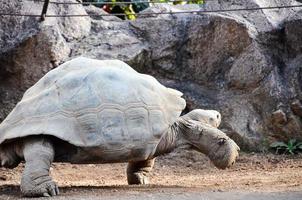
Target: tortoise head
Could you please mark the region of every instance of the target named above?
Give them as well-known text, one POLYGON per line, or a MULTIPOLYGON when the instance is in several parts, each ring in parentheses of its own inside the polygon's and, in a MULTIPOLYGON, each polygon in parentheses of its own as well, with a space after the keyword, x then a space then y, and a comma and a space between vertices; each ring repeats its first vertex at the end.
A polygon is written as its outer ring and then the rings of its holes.
POLYGON ((199 109, 195 109, 183 116, 183 119, 189 120, 193 120, 205 123, 217 128, 220 125, 221 121, 221 115, 218 111, 214 110, 207 110, 199 109))
MULTIPOLYGON (((186 143, 190 145, 191 148, 196 150, 207 155, 211 160, 217 168, 224 169, 234 164, 237 157, 238 157, 240 149, 236 143, 224 133, 215 127, 212 126, 211 123, 205 123, 205 120, 197 120, 196 116, 188 114, 182 117, 181 128, 182 136, 186 143), (194 116, 194 118, 190 120, 190 116, 194 116)), ((216 118, 212 124, 216 124, 216 125, 220 123, 220 119, 216 118)))

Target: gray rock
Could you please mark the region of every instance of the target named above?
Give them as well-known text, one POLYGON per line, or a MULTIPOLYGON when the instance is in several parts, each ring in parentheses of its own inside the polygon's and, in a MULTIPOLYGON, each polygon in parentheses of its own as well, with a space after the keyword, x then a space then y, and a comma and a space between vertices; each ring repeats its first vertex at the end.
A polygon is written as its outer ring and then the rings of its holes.
MULTIPOLYGON (((123 21, 116 17, 68 18, 47 18, 45 22, 41 23, 31 18, 8 18, 0 20, 4 24, 0 29, 0 43, 3 47, 0 53, 0 107, 0 117, 3 118, 21 96, 22 92, 48 71, 64 61, 80 55, 92 58, 103 59, 119 59, 125 61, 140 72, 151 74, 160 79, 163 84, 183 91, 188 105, 184 112, 197 108, 218 109, 222 114, 223 121, 221 128, 239 143, 243 149, 259 150, 266 147, 262 144, 269 143, 271 139, 285 140, 291 138, 301 139, 302 120, 295 100, 302 100, 302 71, 301 8, 273 10, 264 10, 195 14, 179 14, 157 15, 153 13, 187 10, 243 8, 250 7, 255 8, 280 5, 295 5, 300 3, 293 0, 288 1, 276 0, 233 0, 223 1, 215 0, 209 1, 203 6, 182 6, 160 5, 146 9, 143 13, 152 13, 150 17, 143 16, 134 21, 123 21), (277 110, 282 110, 282 113, 273 113, 277 110)), ((98 8, 91 6, 60 6, 52 5, 48 14, 99 14, 106 13, 98 8)), ((15 0, 0 7, 18 12, 24 5, 15 0)), ((31 3, 32 11, 40 13, 41 7, 37 8, 38 3, 31 3)))
MULTIPOLYGON (((241 18, 245 20, 256 28, 260 32, 264 32, 271 31, 277 28, 282 25, 283 21, 289 16, 295 13, 302 8, 293 8, 291 9, 270 9, 246 11, 227 12, 225 15, 233 16, 237 18, 241 18)), ((300 3, 294 0, 286 0, 288 1, 280 0, 212 0, 206 2, 205 9, 212 10, 235 9, 257 8, 270 7, 280 6, 295 5, 299 5, 300 3)))
POLYGON ((272 113, 272 119, 274 124, 278 125, 282 124, 281 125, 286 123, 287 122, 287 118, 285 113, 281 110, 280 109, 272 113))
MULTIPOLYGON (((90 18, 47 18, 44 22, 40 22, 40 18, 5 16, 1 16, 0 21, 1 26, 0 31, 0 77, 1 81, 0 88, 1 93, 0 104, 0 120, 4 119, 25 90, 38 80, 46 73, 68 58, 71 51, 68 42, 82 38, 88 34, 90 30, 90 18)), ((10 13, 37 14, 41 14, 42 2, 26 1, 1 1, 0 9, 10 13)), ((79 5, 66 6, 50 4, 47 14, 86 14, 84 8, 79 5)))
POLYGON ((284 24, 285 34, 285 38, 287 46, 289 52, 289 56, 294 57, 301 54, 302 52, 302 39, 300 34, 302 30, 302 12, 300 9, 300 11, 294 14, 289 16, 286 20, 284 24))
POLYGON ((248 47, 235 61, 232 66, 227 75, 227 79, 231 88, 242 89, 247 89, 252 90, 260 86, 261 81, 263 80, 270 74, 274 67, 270 57, 256 44, 255 44, 248 47))
POLYGON ((292 102, 291 107, 292 110, 294 114, 300 117, 302 117, 302 105, 300 101, 298 100, 296 100, 292 102))
MULTIPOLYGON (((2 53, 8 51, 8 50, 13 48, 20 43, 25 39, 35 34, 38 30, 39 23, 38 22, 35 18, 31 18, 18 16, 14 17, 10 16, 1 16, 0 19, 1 28, 0 29, 0 53, 2 53)), ((0 11, 4 13, 9 13, 9 14, 13 13, 20 14, 24 9, 24 14, 28 9, 29 8, 25 8, 25 4, 20 1, 12 1, 0 0, 0 11)), ((33 6, 35 5, 37 4, 33 4, 33 6)))

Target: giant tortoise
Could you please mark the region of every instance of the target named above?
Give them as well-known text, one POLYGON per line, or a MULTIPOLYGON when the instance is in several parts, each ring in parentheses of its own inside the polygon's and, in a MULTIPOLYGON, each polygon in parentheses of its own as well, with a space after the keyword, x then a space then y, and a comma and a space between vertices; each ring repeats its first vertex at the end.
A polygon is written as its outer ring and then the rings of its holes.
POLYGON ((21 191, 24 196, 53 196, 59 193, 58 187, 48 174, 52 162, 67 162, 79 164, 128 162, 127 177, 129 184, 148 184, 148 173, 152 169, 155 157, 169 152, 178 147, 194 149, 207 155, 216 167, 223 169, 232 165, 238 155, 239 147, 224 133, 218 129, 221 119, 219 111, 196 109, 183 116, 180 115, 186 104, 181 92, 164 86, 151 76, 139 73, 123 62, 118 60, 98 60, 81 57, 69 61, 50 71, 34 85, 26 91, 22 99, 0 125, 0 158, 2 167, 15 168, 21 161, 25 161, 25 168, 21 180, 21 191))

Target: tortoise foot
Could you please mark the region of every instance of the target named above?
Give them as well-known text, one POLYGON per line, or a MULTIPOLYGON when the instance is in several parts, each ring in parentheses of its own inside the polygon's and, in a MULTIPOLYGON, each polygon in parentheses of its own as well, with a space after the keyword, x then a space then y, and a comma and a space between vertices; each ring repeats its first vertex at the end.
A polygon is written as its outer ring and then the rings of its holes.
POLYGON ((153 167, 155 159, 152 159, 148 160, 133 162, 129 162, 127 168, 127 177, 128 183, 129 185, 136 184, 149 184, 149 180, 148 176, 153 167))
POLYGON ((128 184, 130 185, 137 184, 143 184, 141 185, 149 184, 149 178, 145 175, 143 174, 145 173, 134 173, 130 175, 129 173, 127 179, 128 180, 128 184))
POLYGON ((41 176, 43 177, 33 178, 23 178, 21 184, 21 191, 23 196, 30 197, 46 197, 55 196, 59 194, 59 190, 57 184, 53 181, 52 180, 50 176, 41 176))

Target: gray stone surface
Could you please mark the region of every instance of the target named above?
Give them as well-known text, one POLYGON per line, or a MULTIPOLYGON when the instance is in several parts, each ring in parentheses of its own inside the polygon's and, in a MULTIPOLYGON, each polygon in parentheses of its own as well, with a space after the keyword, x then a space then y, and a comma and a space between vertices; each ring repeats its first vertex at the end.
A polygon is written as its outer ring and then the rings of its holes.
MULTIPOLYGON (((71 51, 68 42, 80 39, 87 35, 90 30, 90 18, 48 18, 45 22, 40 22, 38 18, 5 16, 1 16, 0 19, 0 105, 0 118, 2 121, 16 103, 22 96, 23 92, 50 70, 54 68, 68 58, 71 51)), ((31 1, 12 1, 0 0, 0 11, 11 13, 34 14, 40 14, 44 3, 31 1)), ((81 5, 61 6, 50 4, 47 14, 87 14, 81 5)))
MULTIPOLYGON (((80 55, 101 59, 119 59, 125 61, 138 71, 151 74, 160 79, 162 83, 183 91, 188 103, 187 110, 199 107, 219 110, 222 114, 222 128, 238 142, 244 149, 261 149, 267 144, 274 140, 285 140, 291 138, 302 139, 301 129, 302 125, 301 117, 293 103, 302 100, 302 47, 301 33, 302 13, 300 8, 293 9, 265 10, 204 14, 154 15, 150 18, 142 17, 134 21, 123 21, 115 17, 71 18, 48 18, 42 24, 31 18, 1 18, 0 39, 1 50, 0 59, 0 116, 2 120, 20 97, 23 91, 31 85, 48 71, 64 61, 80 55), (276 125, 273 113, 278 110, 282 110, 287 120, 286 122, 276 125)), ((295 5, 300 3, 293 0, 288 1, 276 0, 233 0, 225 1, 216 0, 210 1, 200 9, 219 9, 272 6, 281 5, 295 5)), ((103 13, 103 11, 92 6, 83 7, 79 6, 57 6, 51 5, 50 13, 66 14, 95 13, 103 13)), ((170 11, 199 9, 192 6, 185 8, 162 5, 145 10, 144 12, 170 11)), ((20 12, 25 6, 17 1, 4 2, 0 8, 20 12)), ((31 3, 31 10, 40 13, 40 8, 37 3, 31 3)))

